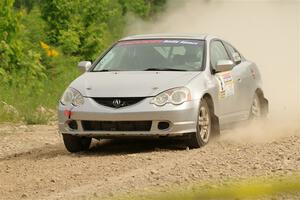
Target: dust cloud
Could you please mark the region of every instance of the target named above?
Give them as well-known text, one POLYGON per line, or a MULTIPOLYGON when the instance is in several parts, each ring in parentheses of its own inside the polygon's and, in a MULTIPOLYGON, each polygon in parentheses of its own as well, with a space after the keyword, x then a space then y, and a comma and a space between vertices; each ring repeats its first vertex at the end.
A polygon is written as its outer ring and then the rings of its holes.
POLYGON ((129 17, 130 25, 127 34, 162 33, 208 33, 220 36, 235 46, 246 58, 255 62, 259 67, 263 78, 265 95, 269 99, 270 105, 270 113, 268 123, 264 123, 264 127, 258 131, 256 126, 248 126, 247 130, 239 131, 245 136, 261 139, 261 134, 272 137, 287 134, 293 134, 299 130, 300 96, 300 84, 299 80, 300 74, 299 68, 300 48, 300 1, 296 0, 279 0, 275 1, 269 0, 254 1, 246 0, 235 1, 215 0, 169 0, 168 4, 164 13, 155 20, 150 22, 141 21, 133 17, 129 17), (250 132, 246 135, 244 132, 250 132))

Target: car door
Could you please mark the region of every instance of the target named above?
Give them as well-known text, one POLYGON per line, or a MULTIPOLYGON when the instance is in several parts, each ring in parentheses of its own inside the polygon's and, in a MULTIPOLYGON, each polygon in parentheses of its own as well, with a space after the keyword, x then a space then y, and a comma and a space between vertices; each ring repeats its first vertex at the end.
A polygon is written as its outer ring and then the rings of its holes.
POLYGON ((239 109, 238 112, 238 116, 240 120, 248 118, 249 112, 249 104, 250 106, 253 99, 253 92, 255 85, 253 74, 251 71, 251 63, 243 58, 242 56, 233 46, 226 42, 223 42, 227 51, 232 59, 235 63, 237 65, 233 68, 232 73, 237 77, 236 88, 238 92, 236 97, 237 99, 237 104, 239 109))
MULTIPOLYGON (((214 77, 218 86, 218 104, 219 108, 220 116, 219 116, 221 124, 226 123, 234 122, 237 118, 237 114, 240 108, 236 105, 238 101, 237 97, 239 92, 236 85, 238 74, 234 69, 229 71, 217 73, 214 73, 214 77)), ((232 60, 221 40, 213 40, 210 44, 210 63, 213 70, 216 66, 218 61, 221 60, 232 60)))

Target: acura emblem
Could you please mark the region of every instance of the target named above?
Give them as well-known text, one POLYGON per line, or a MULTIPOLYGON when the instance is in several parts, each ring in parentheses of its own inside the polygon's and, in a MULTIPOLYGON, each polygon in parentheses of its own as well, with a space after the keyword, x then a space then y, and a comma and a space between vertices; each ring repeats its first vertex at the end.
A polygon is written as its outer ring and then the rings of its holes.
POLYGON ((120 99, 114 99, 112 103, 113 105, 113 106, 118 108, 122 106, 122 103, 120 99))

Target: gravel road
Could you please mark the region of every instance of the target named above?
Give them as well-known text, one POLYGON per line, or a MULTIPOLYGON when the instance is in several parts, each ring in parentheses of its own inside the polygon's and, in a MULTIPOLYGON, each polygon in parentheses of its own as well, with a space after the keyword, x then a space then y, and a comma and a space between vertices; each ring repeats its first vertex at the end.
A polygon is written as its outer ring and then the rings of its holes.
POLYGON ((90 151, 78 154, 71 154, 65 150, 55 125, 33 126, 2 124, 0 128, 0 199, 101 199, 123 194, 134 193, 135 191, 146 192, 154 190, 165 191, 174 186, 213 181, 217 183, 222 183, 227 180, 239 180, 251 177, 272 176, 284 176, 300 172, 300 133, 295 129, 288 129, 268 128, 258 131, 254 128, 247 128, 224 131, 221 136, 203 148, 197 149, 188 149, 183 142, 174 140, 128 140, 112 141, 108 140, 94 141, 90 151))

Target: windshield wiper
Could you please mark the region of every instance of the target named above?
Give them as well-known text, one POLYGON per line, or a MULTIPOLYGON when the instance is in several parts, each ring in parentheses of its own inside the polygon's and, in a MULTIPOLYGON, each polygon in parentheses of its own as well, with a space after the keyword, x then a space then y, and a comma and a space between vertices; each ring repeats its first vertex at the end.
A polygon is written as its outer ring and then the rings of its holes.
POLYGON ((148 68, 143 71, 186 71, 188 70, 181 69, 167 68, 148 68))

